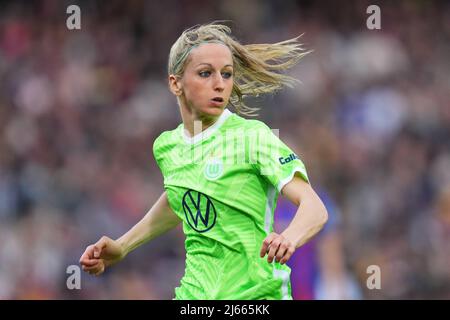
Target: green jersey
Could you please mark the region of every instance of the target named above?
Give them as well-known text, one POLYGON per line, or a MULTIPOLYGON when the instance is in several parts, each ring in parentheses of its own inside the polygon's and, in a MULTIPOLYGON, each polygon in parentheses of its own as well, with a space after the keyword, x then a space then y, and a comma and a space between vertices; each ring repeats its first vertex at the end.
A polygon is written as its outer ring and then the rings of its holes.
POLYGON ((164 132, 154 141, 153 152, 164 178, 164 186, 171 209, 182 219, 185 236, 186 261, 185 274, 175 292, 175 299, 291 299, 290 268, 277 262, 267 263, 267 257, 260 258, 260 250, 264 239, 273 229, 273 220, 274 208, 280 191, 293 177, 296 172, 307 182, 307 173, 304 165, 294 152, 288 147, 262 122, 255 120, 247 120, 225 109, 217 121, 204 131, 191 137, 186 136, 183 124, 171 131, 164 132))

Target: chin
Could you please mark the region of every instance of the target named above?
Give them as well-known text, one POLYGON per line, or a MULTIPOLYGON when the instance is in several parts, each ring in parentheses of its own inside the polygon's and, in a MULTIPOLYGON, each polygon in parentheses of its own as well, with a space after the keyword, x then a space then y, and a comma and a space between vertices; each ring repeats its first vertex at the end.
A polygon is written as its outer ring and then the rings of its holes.
POLYGON ((202 110, 202 112, 204 115, 205 116, 211 116, 215 117, 216 116, 220 116, 225 108, 225 106, 208 106, 202 110))

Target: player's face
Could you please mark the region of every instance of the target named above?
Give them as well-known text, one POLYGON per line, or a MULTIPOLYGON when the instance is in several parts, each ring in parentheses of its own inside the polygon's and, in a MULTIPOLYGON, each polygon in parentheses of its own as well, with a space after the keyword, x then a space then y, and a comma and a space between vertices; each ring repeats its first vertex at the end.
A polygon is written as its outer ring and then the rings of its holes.
POLYGON ((191 51, 186 65, 184 74, 180 81, 183 93, 181 98, 186 105, 195 112, 202 115, 213 116, 219 116, 227 105, 233 88, 233 64, 232 55, 228 47, 224 45, 215 43, 207 43, 199 46, 191 51))

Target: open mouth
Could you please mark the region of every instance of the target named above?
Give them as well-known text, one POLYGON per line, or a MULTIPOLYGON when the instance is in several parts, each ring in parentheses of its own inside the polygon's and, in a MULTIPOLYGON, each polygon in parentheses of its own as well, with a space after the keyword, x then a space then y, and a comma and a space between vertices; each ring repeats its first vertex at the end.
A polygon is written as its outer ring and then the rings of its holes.
POLYGON ((223 98, 220 97, 216 97, 211 100, 218 102, 223 102, 223 98))

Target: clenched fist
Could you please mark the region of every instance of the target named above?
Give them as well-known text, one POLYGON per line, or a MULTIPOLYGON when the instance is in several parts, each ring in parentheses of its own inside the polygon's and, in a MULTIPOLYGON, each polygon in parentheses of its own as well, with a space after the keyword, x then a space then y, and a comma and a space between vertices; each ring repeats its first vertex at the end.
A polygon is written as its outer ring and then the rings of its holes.
POLYGON ((109 237, 104 236, 94 244, 88 246, 85 251, 82 255, 79 261, 82 267, 82 269, 90 274, 97 276, 104 272, 105 268, 116 263, 124 258, 124 251, 121 245, 115 240, 110 239, 109 237))

